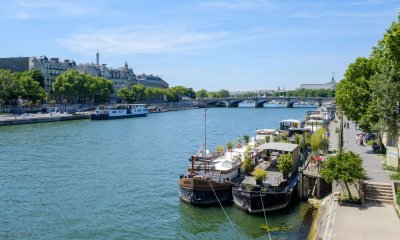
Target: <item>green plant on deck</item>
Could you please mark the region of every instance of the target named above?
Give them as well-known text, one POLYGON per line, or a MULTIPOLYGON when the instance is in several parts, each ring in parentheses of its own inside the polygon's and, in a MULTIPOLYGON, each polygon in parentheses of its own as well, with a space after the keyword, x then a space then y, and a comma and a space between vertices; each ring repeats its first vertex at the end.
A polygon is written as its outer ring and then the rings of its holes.
POLYGON ((247 145, 249 142, 249 136, 247 135, 243 135, 244 144, 247 145))
POLYGON ((286 154, 281 155, 278 157, 277 166, 279 170, 279 171, 283 173, 284 177, 288 177, 286 176, 292 171, 293 167, 293 157, 291 153, 288 153, 286 154))
POLYGON ((296 134, 294 135, 295 143, 299 145, 300 145, 302 139, 302 135, 298 134, 296 134))
POLYGON ((229 152, 230 151, 231 152, 233 148, 233 142, 229 141, 227 144, 227 148, 229 152))
POLYGON ((216 147, 216 152, 220 153, 224 153, 225 151, 225 150, 224 146, 220 145, 216 147))
POLYGON ((265 137, 265 141, 266 143, 270 142, 270 138, 272 138, 268 135, 266 136, 265 137))
POLYGON ((281 139, 281 137, 279 136, 274 136, 273 138, 273 142, 279 142, 281 139))
POLYGON ((265 180, 267 176, 267 171, 263 169, 259 168, 255 168, 252 172, 251 174, 255 177, 257 183, 259 183, 265 180))
POLYGON ((250 173, 251 172, 253 168, 251 160, 250 150, 249 146, 247 149, 246 147, 246 150, 244 154, 244 162, 243 166, 246 173, 250 173))
POLYGON ((278 142, 286 143, 290 143, 290 141, 286 139, 282 139, 278 142))

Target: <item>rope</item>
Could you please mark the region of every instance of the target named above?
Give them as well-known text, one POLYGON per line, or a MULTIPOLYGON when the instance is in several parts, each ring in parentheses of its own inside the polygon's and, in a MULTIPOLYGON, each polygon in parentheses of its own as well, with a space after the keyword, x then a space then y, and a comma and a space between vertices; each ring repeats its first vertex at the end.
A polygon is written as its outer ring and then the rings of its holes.
POLYGON ((263 202, 261 191, 260 192, 260 197, 262 205, 264 216, 267 229, 269 238, 269 240, 271 240, 271 236, 269 231, 269 227, 267 221, 266 215, 263 202))
POLYGON ((225 215, 232 227, 238 235, 239 236, 239 240, 240 238, 241 240, 239 232, 237 230, 234 226, 227 214, 222 205, 210 181, 209 179, 208 181, 210 186, 220 206, 225 215))

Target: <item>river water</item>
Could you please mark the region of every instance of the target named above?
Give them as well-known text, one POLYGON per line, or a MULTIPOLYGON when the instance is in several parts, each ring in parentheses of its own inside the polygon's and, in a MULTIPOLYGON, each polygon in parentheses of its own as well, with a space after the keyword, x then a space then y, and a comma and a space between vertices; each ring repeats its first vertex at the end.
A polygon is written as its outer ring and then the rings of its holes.
MULTIPOLYGON (((265 223, 263 216, 250 215, 233 206, 225 206, 226 211, 234 226, 229 223, 220 207, 196 208, 180 201, 178 195, 178 180, 189 164, 188 157, 200 147, 204 140, 204 130, 203 109, 152 114, 145 118, 104 121, 94 121, 86 120, 1 127, 0 133, 0 239, 267 239, 267 232, 259 227, 265 223)), ((208 145, 211 150, 245 134, 254 135, 256 129, 265 128, 278 128, 280 120, 290 118, 301 119, 310 108, 238 108, 214 108, 207 111, 208 145)), ((307 234, 310 221, 310 207, 302 202, 295 202, 285 211, 267 215, 268 225, 276 230, 271 233, 272 239, 303 239, 307 234)))

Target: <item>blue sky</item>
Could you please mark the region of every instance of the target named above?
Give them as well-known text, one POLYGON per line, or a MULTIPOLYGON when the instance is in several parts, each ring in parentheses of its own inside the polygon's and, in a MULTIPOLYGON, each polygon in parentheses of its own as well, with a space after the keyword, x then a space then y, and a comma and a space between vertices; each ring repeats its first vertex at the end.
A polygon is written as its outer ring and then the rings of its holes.
POLYGON ((347 66, 358 56, 368 56, 372 46, 376 45, 391 22, 396 20, 400 7, 400 1, 357 0, 341 1, 311 1, 227 0, 204 1, 174 0, 114 0, 110 1, 76 0, 13 0, 1 2, 0 18, 2 33, 0 40, 0 57, 31 56, 45 56, 73 59, 79 63, 94 62, 96 50, 100 51, 100 61, 112 67, 123 66, 126 60, 137 74, 146 73, 160 75, 172 85, 183 85, 197 90, 201 88, 212 90, 224 89, 239 90, 276 89, 283 86, 287 89, 294 89, 302 83, 319 83, 329 81, 334 71, 336 79, 341 79, 347 66))

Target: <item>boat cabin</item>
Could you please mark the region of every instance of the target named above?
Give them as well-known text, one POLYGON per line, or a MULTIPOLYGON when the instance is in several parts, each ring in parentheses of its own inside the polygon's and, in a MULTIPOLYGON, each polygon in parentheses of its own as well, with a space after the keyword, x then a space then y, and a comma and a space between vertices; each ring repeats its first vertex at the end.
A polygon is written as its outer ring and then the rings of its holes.
POLYGON ((291 128, 300 128, 301 126, 301 121, 300 121, 293 119, 288 119, 286 120, 282 120, 280 123, 280 130, 286 130, 286 131, 290 129, 291 128))

